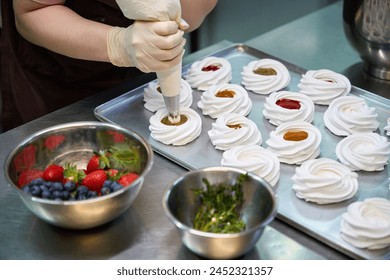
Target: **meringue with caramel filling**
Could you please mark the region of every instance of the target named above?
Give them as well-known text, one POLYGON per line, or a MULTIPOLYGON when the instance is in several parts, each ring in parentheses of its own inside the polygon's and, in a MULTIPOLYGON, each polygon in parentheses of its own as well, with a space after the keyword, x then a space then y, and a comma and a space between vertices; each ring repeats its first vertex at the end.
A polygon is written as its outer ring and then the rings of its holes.
POLYGON ((289 72, 285 65, 278 61, 272 59, 266 58, 264 59, 256 60, 251 62, 247 65, 243 67, 243 70, 241 74, 242 78, 242 83, 246 89, 258 94, 269 94, 275 91, 278 91, 284 88, 289 84, 291 77, 289 72))
POLYGON ((186 81, 191 85, 191 87, 202 91, 206 90, 209 86, 214 85, 228 83, 232 80, 232 68, 230 63, 227 59, 220 57, 215 57, 211 56, 203 59, 199 61, 194 62, 191 66, 187 72, 185 76, 186 81))
POLYGON ((303 74, 299 84, 298 85, 300 92, 308 96, 312 99, 315 104, 324 105, 329 105, 331 101, 339 97, 347 95, 351 89, 351 84, 348 78, 340 74, 330 70, 324 69, 318 70, 310 70, 303 74))
POLYGON ((303 199, 308 202, 313 202, 319 204, 326 204, 335 203, 352 198, 357 193, 358 187, 358 175, 342 164, 335 160, 327 158, 321 158, 317 159, 313 159, 303 162, 301 166, 297 167, 295 173, 292 177, 293 185, 292 187, 295 192, 297 197, 303 199))
POLYGON ((356 133, 371 132, 375 131, 378 128, 379 124, 375 107, 369 107, 365 100, 363 98, 355 96, 343 96, 332 101, 324 114, 323 118, 325 126, 334 134, 340 136, 345 136, 356 133))
POLYGON ((255 174, 262 178, 266 181, 273 187, 277 184, 280 176, 280 163, 278 159, 274 154, 262 147, 258 145, 254 145, 237 146, 223 152, 221 163, 222 166, 236 167, 255 174))
POLYGON ((270 132, 270 136, 266 143, 268 145, 267 149, 272 152, 278 157, 280 162, 290 164, 300 164, 309 159, 313 159, 319 156, 320 152, 320 145, 322 137, 318 128, 308 122, 302 121, 293 121, 280 124, 275 130, 270 132))
POLYGON ((226 113, 236 113, 244 116, 248 115, 251 110, 252 106, 252 102, 248 95, 247 91, 243 87, 239 85, 233 84, 222 84, 218 85, 210 86, 207 90, 202 93, 198 106, 202 111, 203 115, 208 115, 212 118, 217 118, 222 115, 226 113))
POLYGON ((229 113, 221 116, 212 124, 212 128, 208 132, 209 137, 212 143, 216 149, 221 150, 226 150, 230 149, 235 146, 244 145, 249 145, 254 144, 261 145, 262 141, 262 137, 260 132, 255 123, 246 117, 235 113, 229 113))
POLYGON ((340 162, 344 164, 354 171, 364 170, 365 171, 379 171, 383 170, 389 159, 390 153, 390 144, 386 137, 373 132, 367 133, 358 133, 350 135, 342 139, 336 146, 335 152, 340 162))
POLYGON ((184 145, 194 140, 200 135, 202 126, 202 122, 200 117, 198 113, 190 108, 184 107, 180 109, 180 123, 170 123, 168 119, 168 111, 164 108, 159 110, 150 118, 149 123, 150 121, 149 129, 151 133, 151 137, 157 141, 167 145, 179 146, 184 145))
MULTIPOLYGON (((144 107, 151 112, 155 112, 160 109, 165 108, 164 99, 161 90, 157 81, 151 81, 144 89, 144 107)), ((180 100, 179 107, 191 107, 193 100, 192 89, 188 82, 181 78, 180 91, 180 100)))
POLYGON ((266 99, 264 106, 263 114, 265 118, 269 120, 270 123, 277 126, 285 122, 294 121, 306 121, 310 123, 314 120, 314 113, 315 109, 313 101, 307 96, 296 92, 284 91, 280 91, 271 93, 266 99))
POLYGON ((374 197, 372 198, 368 198, 363 201, 359 201, 352 203, 348 206, 347 212, 342 215, 340 226, 340 233, 343 240, 358 248, 371 250, 382 249, 390 246, 390 200, 384 198, 374 197))

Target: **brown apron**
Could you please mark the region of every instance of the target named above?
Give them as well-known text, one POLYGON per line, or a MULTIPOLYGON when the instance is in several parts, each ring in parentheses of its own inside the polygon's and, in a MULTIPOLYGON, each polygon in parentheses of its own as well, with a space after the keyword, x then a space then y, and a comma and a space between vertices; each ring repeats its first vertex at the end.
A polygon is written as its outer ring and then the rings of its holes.
MULTIPOLYGON (((15 27, 14 18, 11 0, 1 0, 3 25, 0 44, 1 50, 1 77, 0 82, 3 101, 2 117, 3 129, 7 130, 22 124, 79 100, 137 76, 144 74, 135 68, 126 68, 114 67, 109 63, 88 61, 69 58, 50 51, 46 49, 30 43, 21 37, 15 27)), ((84 17, 89 19, 106 23, 110 25, 126 27, 132 23, 129 19, 125 18, 119 9, 114 0, 68 0, 65 5, 84 17)))

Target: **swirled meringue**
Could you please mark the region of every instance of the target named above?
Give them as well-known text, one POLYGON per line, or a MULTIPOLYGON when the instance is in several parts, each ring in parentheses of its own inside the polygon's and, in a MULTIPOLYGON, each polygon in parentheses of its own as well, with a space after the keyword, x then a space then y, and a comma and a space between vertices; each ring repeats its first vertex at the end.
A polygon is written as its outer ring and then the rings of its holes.
POLYGON ((222 84, 218 85, 210 86, 207 90, 202 93, 200 100, 197 105, 202 111, 203 115, 208 115, 212 118, 217 118, 222 115, 226 113, 236 113, 244 116, 248 115, 251 110, 252 106, 252 102, 248 95, 247 91, 239 85, 235 84, 222 84), (218 93, 222 94, 226 93, 230 96, 218 96, 218 93))
POLYGON ((355 96, 345 96, 334 99, 330 104, 328 108, 325 112, 323 118, 325 126, 334 134, 340 136, 346 136, 354 133, 369 132, 373 132, 378 128, 379 124, 375 107, 369 107, 363 98, 355 96))
POLYGON ((284 88, 289 84, 291 77, 289 72, 287 68, 281 62, 271 59, 266 58, 250 62, 248 65, 243 67, 242 76, 242 83, 248 91, 250 90, 256 93, 265 95, 275 91, 278 91, 284 88), (253 71, 260 69, 270 70, 271 73, 267 74, 257 74, 253 71))
POLYGON ((342 164, 335 160, 327 158, 320 158, 304 161, 301 166, 296 168, 296 173, 292 176, 293 186, 293 190, 295 190, 297 197, 309 202, 313 202, 319 204, 328 204, 343 201, 352 198, 357 193, 358 187, 358 175, 342 164))
POLYGON ((229 83, 232 78, 232 68, 230 63, 227 59, 220 57, 212 57, 207 57, 202 60, 194 62, 186 73, 185 78, 191 86, 193 88, 204 91, 210 86, 213 85, 225 83, 229 83), (213 70, 207 71, 201 70, 209 66, 219 66, 218 70, 213 70))
POLYGON ((350 92, 351 88, 351 84, 348 78, 338 73, 325 69, 318 70, 310 70, 303 74, 299 84, 298 85, 300 92, 307 95, 312 99, 315 104, 325 105, 329 105, 331 101, 339 97, 346 95, 350 92))
POLYGON ((336 146, 335 152, 340 162, 344 164, 354 171, 364 170, 365 171, 379 171, 383 170, 389 159, 390 153, 390 144, 385 137, 373 132, 367 133, 358 133, 350 135, 341 140, 336 146))
POLYGON ((221 165, 239 168, 255 174, 267 181, 273 188, 278 181, 280 177, 280 163, 278 159, 275 155, 264 148, 258 145, 254 145, 237 146, 230 149, 224 152, 222 156, 221 165))
POLYGON ((262 137, 260 132, 255 123, 249 119, 244 116, 234 113, 229 113, 221 116, 212 124, 212 128, 208 132, 211 141, 215 148, 219 150, 227 150, 235 146, 244 145, 256 144, 261 145, 262 141, 262 137))
MULTIPOLYGON (((164 98, 162 94, 159 90, 159 85, 157 80, 149 83, 144 89, 144 107, 151 112, 155 112, 160 109, 165 108, 164 98)), ((188 82, 183 79, 182 78, 180 86, 180 107, 191 107, 193 100, 192 89, 188 82)))
POLYGON ((180 109, 180 115, 184 115, 188 118, 186 122, 182 124, 178 125, 167 125, 162 123, 162 120, 168 115, 168 111, 164 108, 159 110, 150 118, 150 122, 149 129, 151 132, 151 137, 156 140, 164 144, 169 145, 179 146, 184 145, 192 141, 198 137, 201 132, 202 122, 200 117, 198 113, 190 108, 184 107, 180 109))
POLYGON ((346 213, 342 215, 340 230, 341 237, 347 242, 358 248, 369 249, 373 250, 376 249, 381 249, 390 246, 390 201, 384 198, 368 198, 363 201, 358 201, 350 204, 346 213))
POLYGON ((386 135, 389 136, 390 136, 390 116, 387 120, 387 124, 384 128, 385 131, 386 129, 386 135))
POLYGON ((264 106, 263 114, 266 119, 269 119, 270 123, 277 126, 285 122, 294 121, 306 121, 310 123, 314 120, 314 113, 315 109, 313 101, 307 96, 296 92, 284 91, 280 91, 271 93, 266 99, 264 106), (276 103, 280 100, 287 100, 299 101, 300 109, 289 109, 281 107, 276 103))
POLYGON ((287 122, 280 125, 275 130, 270 132, 270 138, 265 142, 268 146, 267 149, 277 155, 280 162, 291 164, 300 164, 306 160, 318 157, 320 153, 321 133, 318 128, 307 122, 303 121, 295 121, 291 122, 287 122), (285 140, 284 137, 287 132, 307 132, 307 138, 300 141, 295 141, 285 140))

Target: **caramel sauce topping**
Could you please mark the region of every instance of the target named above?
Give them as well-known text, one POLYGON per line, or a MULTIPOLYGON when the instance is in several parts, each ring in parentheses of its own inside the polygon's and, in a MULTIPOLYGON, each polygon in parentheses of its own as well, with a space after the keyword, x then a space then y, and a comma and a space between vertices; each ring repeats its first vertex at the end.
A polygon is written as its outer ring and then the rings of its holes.
POLYGON ((308 133, 305 131, 289 131, 285 133, 283 137, 285 139, 283 140, 292 141, 300 141, 304 140, 308 138, 308 133))
POLYGON ((158 92, 161 93, 162 93, 160 86, 158 86, 157 89, 158 92))
POLYGON ((217 97, 224 98, 233 98, 235 96, 235 92, 231 90, 223 90, 218 92, 214 95, 217 97))
POLYGON ((165 116, 161 121, 162 124, 172 126, 178 126, 184 124, 188 119, 188 117, 186 115, 180 114, 180 121, 177 123, 173 123, 170 121, 168 116, 165 116))
POLYGON ((272 68, 260 67, 254 70, 253 71, 254 74, 262 75, 267 76, 273 76, 277 75, 277 74, 276 70, 272 68))
POLYGON ((234 129, 240 129, 242 127, 241 124, 227 124, 228 127, 234 129))

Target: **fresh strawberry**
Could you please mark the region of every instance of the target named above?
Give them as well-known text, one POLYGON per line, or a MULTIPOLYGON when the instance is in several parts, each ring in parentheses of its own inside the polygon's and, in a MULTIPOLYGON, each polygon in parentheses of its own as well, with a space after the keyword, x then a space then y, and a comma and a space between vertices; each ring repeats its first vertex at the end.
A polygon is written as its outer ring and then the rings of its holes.
POLYGON ((98 169, 105 169, 109 167, 110 165, 109 160, 104 151, 99 153, 95 153, 89 161, 87 165, 86 171, 86 175, 87 174, 98 169))
POLYGON ((118 183, 119 183, 125 187, 128 186, 139 177, 139 175, 135 173, 129 173, 122 175, 118 181, 118 183))
POLYGON ((99 169, 99 157, 98 155, 94 155, 89 161, 87 165, 86 172, 87 174, 98 169, 99 169))
POLYGON ((120 178, 121 174, 121 172, 120 172, 116 169, 108 169, 107 171, 106 169, 107 176, 108 174, 108 179, 113 180, 111 181, 116 181, 120 178))
POLYGON ((27 169, 29 170, 22 171, 19 176, 18 181, 18 186, 21 187, 25 186, 33 180, 38 178, 42 178, 43 174, 43 172, 42 170, 34 169, 27 169))
POLYGON ((93 171, 92 172, 87 174, 86 176, 82 181, 82 185, 86 186, 87 187, 91 190, 93 191, 100 192, 101 189, 105 180, 107 180, 107 175, 105 171, 100 169, 93 171))
POLYGON ((62 166, 54 164, 50 164, 43 172, 43 176, 42 176, 45 181, 59 182, 63 182, 62 181, 64 177, 64 169, 62 166))

